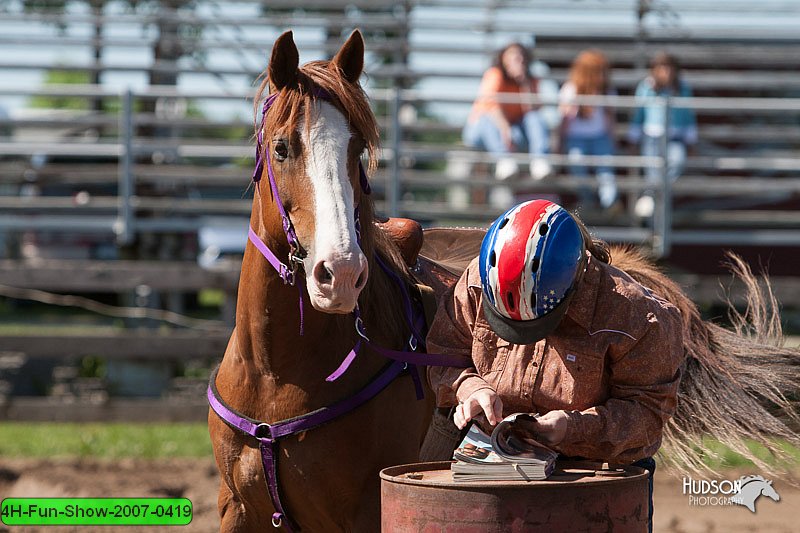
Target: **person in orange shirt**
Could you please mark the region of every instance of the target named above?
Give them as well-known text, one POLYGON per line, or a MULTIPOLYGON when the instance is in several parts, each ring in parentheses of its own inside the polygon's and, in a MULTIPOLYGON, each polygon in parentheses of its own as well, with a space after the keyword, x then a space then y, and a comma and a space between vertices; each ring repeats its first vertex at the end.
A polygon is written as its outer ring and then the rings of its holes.
POLYGON ((530 73, 531 55, 526 47, 520 43, 511 43, 499 52, 492 66, 483 75, 478 97, 475 101, 467 123, 463 131, 463 140, 466 145, 486 150, 498 157, 495 172, 496 179, 504 180, 516 174, 519 170, 516 161, 507 155, 516 151, 526 151, 531 155, 530 172, 533 178, 539 180, 550 174, 553 169, 546 159, 540 157, 548 152, 548 130, 539 112, 540 105, 527 102, 511 102, 498 100, 497 95, 532 95, 538 93, 539 80, 530 73))

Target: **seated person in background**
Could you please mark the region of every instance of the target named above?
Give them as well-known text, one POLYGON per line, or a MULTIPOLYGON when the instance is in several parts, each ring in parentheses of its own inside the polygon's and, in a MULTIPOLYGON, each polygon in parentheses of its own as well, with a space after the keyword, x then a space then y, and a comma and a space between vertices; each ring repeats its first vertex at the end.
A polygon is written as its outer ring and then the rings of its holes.
MULTIPOLYGON (((655 97, 692 97, 691 88, 680 78, 680 66, 676 57, 666 52, 660 52, 652 59, 650 75, 638 84, 635 95, 640 98, 648 100, 634 114, 628 133, 628 141, 640 147, 642 156, 667 157, 667 177, 670 183, 674 182, 682 172, 686 161, 687 149, 697 144, 698 134, 695 114, 693 109, 669 106, 668 135, 665 155, 663 138, 666 118, 665 108, 655 102, 655 97)), ((635 214, 644 218, 652 215, 654 208, 653 194, 661 179, 661 168, 649 167, 645 172, 648 187, 635 205, 635 214)))
MULTIPOLYGON (((586 166, 577 164, 583 155, 595 156, 614 155, 614 128, 615 124, 614 109, 609 106, 599 106, 576 103, 576 96, 592 96, 615 95, 616 91, 610 86, 609 64, 605 55, 599 50, 591 49, 581 52, 573 61, 567 82, 562 86, 559 96, 560 103, 559 108, 562 119, 560 130, 561 151, 569 156, 569 160, 577 162, 570 165, 570 172, 573 176, 584 177, 589 175, 586 166)), ((607 208, 614 204, 617 198, 616 180, 612 168, 608 166, 596 166, 599 201, 602 208, 607 208)), ((578 191, 579 201, 584 205, 595 205, 594 197, 587 188, 578 191)))
POLYGON ((500 180, 505 180, 518 172, 518 165, 514 159, 503 156, 519 150, 526 151, 531 155, 530 172, 534 179, 542 179, 551 173, 551 166, 546 160, 536 157, 548 153, 548 132, 544 121, 539 112, 540 106, 527 103, 498 101, 495 97, 499 95, 529 95, 538 93, 538 79, 532 76, 530 70, 531 56, 527 48, 519 43, 512 43, 500 51, 492 66, 483 75, 479 93, 463 132, 463 141, 468 146, 484 149, 499 157, 495 170, 495 177, 500 180))

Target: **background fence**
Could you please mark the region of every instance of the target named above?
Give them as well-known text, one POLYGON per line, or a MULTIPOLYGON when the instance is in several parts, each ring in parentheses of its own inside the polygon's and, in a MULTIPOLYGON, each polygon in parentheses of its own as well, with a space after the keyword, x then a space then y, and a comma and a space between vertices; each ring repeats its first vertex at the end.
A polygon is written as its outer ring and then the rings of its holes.
MULTIPOLYGON (((718 265, 723 249, 733 248, 755 265, 767 262, 790 329, 798 326, 792 310, 800 304, 800 284, 797 280, 800 113, 800 74, 795 70, 799 38, 791 23, 800 13, 796 3, 600 1, 479 2, 475 1, 385 2, 309 0, 301 2, 127 2, 0 3, 0 167, 0 418, 197 418, 204 414, 203 386, 207 368, 223 354, 232 322, 240 254, 244 247, 251 197, 247 188, 253 162, 253 82, 264 68, 273 39, 286 28, 293 28, 303 61, 332 55, 355 26, 365 31, 368 52, 365 83, 384 136, 381 165, 373 180, 377 206, 383 214, 416 218, 426 225, 487 225, 502 209, 491 202, 493 158, 460 145, 460 131, 484 69, 497 49, 513 39, 535 44, 536 71, 556 83, 563 83, 571 60, 585 47, 599 47, 609 55, 619 96, 590 102, 615 107, 619 150, 611 159, 583 159, 588 165, 610 163, 616 170, 622 200, 612 210, 579 209, 595 234, 608 240, 643 246, 661 261, 707 313, 714 314, 723 300, 718 265), (632 206, 645 186, 642 169, 665 166, 662 159, 642 157, 622 144, 632 111, 640 104, 630 94, 646 72, 647 58, 665 48, 679 57, 696 98, 663 100, 663 106, 692 107, 698 115, 700 143, 677 183, 662 179, 652 218, 637 217, 632 206)), ((505 184, 517 200, 544 195, 575 208, 580 179, 569 175, 566 155, 550 154, 556 175, 536 183, 524 174, 505 184)))

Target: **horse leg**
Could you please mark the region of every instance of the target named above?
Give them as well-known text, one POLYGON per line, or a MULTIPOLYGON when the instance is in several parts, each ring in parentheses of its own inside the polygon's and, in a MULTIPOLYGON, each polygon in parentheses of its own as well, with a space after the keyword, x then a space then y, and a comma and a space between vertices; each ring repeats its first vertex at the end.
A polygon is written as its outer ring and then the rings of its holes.
POLYGON ((245 523, 245 516, 243 504, 237 500, 223 478, 220 482, 218 500, 218 508, 220 519, 220 533, 232 533, 242 531, 245 523))
POLYGON ((227 533, 242 531, 246 520, 245 508, 241 500, 234 491, 235 486, 233 482, 234 473, 238 466, 237 454, 234 447, 234 441, 235 437, 230 430, 217 417, 215 413, 210 413, 209 420, 209 427, 215 458, 220 476, 220 482, 218 496, 218 511, 220 519, 220 532, 227 533))
POLYGON ((271 528, 271 513, 265 515, 247 507, 230 489, 224 481, 221 483, 218 501, 218 506, 220 517, 220 533, 260 533, 271 528))
POLYGON ((234 431, 218 418, 212 411, 209 417, 209 428, 218 470, 220 474, 220 485, 218 497, 218 508, 220 519, 220 531, 242 533, 264 531, 269 523, 273 511, 267 493, 259 449, 248 442, 249 438, 234 431))
POLYGON ((218 508, 221 521, 220 532, 229 532, 244 533, 265 531, 270 524, 273 510, 267 490, 262 468, 260 454, 257 448, 243 447, 237 455, 237 459, 229 467, 227 471, 221 470, 222 474, 218 499, 218 508))

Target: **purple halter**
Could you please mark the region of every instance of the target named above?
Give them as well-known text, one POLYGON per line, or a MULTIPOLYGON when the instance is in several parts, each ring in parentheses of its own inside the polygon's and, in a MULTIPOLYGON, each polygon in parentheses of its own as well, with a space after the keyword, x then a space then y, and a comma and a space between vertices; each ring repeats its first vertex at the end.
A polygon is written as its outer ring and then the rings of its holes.
MULTIPOLYGON (((251 226, 248 235, 250 240, 259 250, 279 273, 285 284, 294 285, 296 272, 302 264, 303 252, 292 223, 280 199, 269 155, 263 148, 263 128, 268 111, 278 96, 276 92, 268 97, 263 106, 261 124, 257 135, 256 158, 256 165, 252 178, 258 187, 262 176, 265 158, 267 165, 267 173, 272 197, 278 208, 282 221, 282 226, 290 248, 288 259, 290 267, 278 259, 261 240, 251 226)), ((368 180, 362 165, 359 160, 359 180, 363 193, 369 195, 371 190, 368 180)), ((332 99, 327 92, 318 88, 314 90, 314 95, 327 100, 332 99)), ((359 215, 356 211, 356 221, 359 215)))
MULTIPOLYGON (((277 98, 278 92, 268 96, 262 108, 261 121, 257 136, 256 151, 255 159, 256 163, 252 179, 258 189, 262 177, 265 158, 267 165, 267 173, 271 194, 281 216, 283 230, 289 245, 288 264, 281 261, 250 226, 248 232, 248 239, 276 270, 285 284, 295 286, 297 273, 301 266, 305 253, 300 244, 291 220, 286 211, 279 195, 277 186, 269 155, 264 149, 263 129, 266 121, 266 114, 277 98)), ((358 168, 360 185, 364 194, 371 195, 371 188, 362 164, 359 160, 358 168)), ((304 311, 302 289, 299 290, 300 334, 303 335, 304 311)), ((314 87, 312 95, 328 101, 332 100, 331 95, 322 88, 314 87)), ((359 213, 357 205, 355 211, 355 219, 356 229, 359 230, 359 213)))
MULTIPOLYGON (((364 387, 352 396, 333 405, 294 418, 272 423, 263 422, 250 418, 233 408, 222 399, 216 386, 217 367, 211 374, 207 394, 209 404, 216 414, 228 424, 258 440, 267 487, 276 512, 272 515, 272 525, 276 528, 285 528, 291 532, 299 529, 287 514, 281 501, 277 473, 278 439, 317 427, 354 410, 377 395, 406 370, 410 370, 418 398, 423 398, 424 392, 416 365, 464 367, 471 365, 462 358, 440 354, 428 354, 415 352, 419 348, 424 349, 425 318, 419 307, 414 305, 405 283, 376 254, 375 259, 381 268, 401 289, 405 317, 411 333, 408 343, 409 351, 390 350, 376 345, 369 340, 358 307, 354 311, 357 341, 340 365, 325 381, 334 381, 344 373, 358 354, 363 342, 376 352, 392 361, 364 387)), ((282 225, 290 250, 287 264, 281 261, 250 226, 248 234, 249 240, 276 270, 285 284, 295 285, 297 272, 301 266, 304 252, 300 244, 291 221, 280 199, 269 155, 263 148, 263 128, 267 112, 275 101, 277 94, 271 94, 263 105, 261 124, 257 137, 256 162, 253 180, 258 188, 263 171, 265 158, 272 197, 282 218, 282 225)), ((371 190, 363 167, 359 161, 359 179, 363 194, 370 194, 371 190)), ((303 334, 303 309, 302 288, 298 286, 300 293, 300 334, 303 334)), ((330 94, 317 87, 313 95, 331 101, 330 94)), ((355 217, 356 233, 360 244, 360 216, 356 206, 355 217)))

